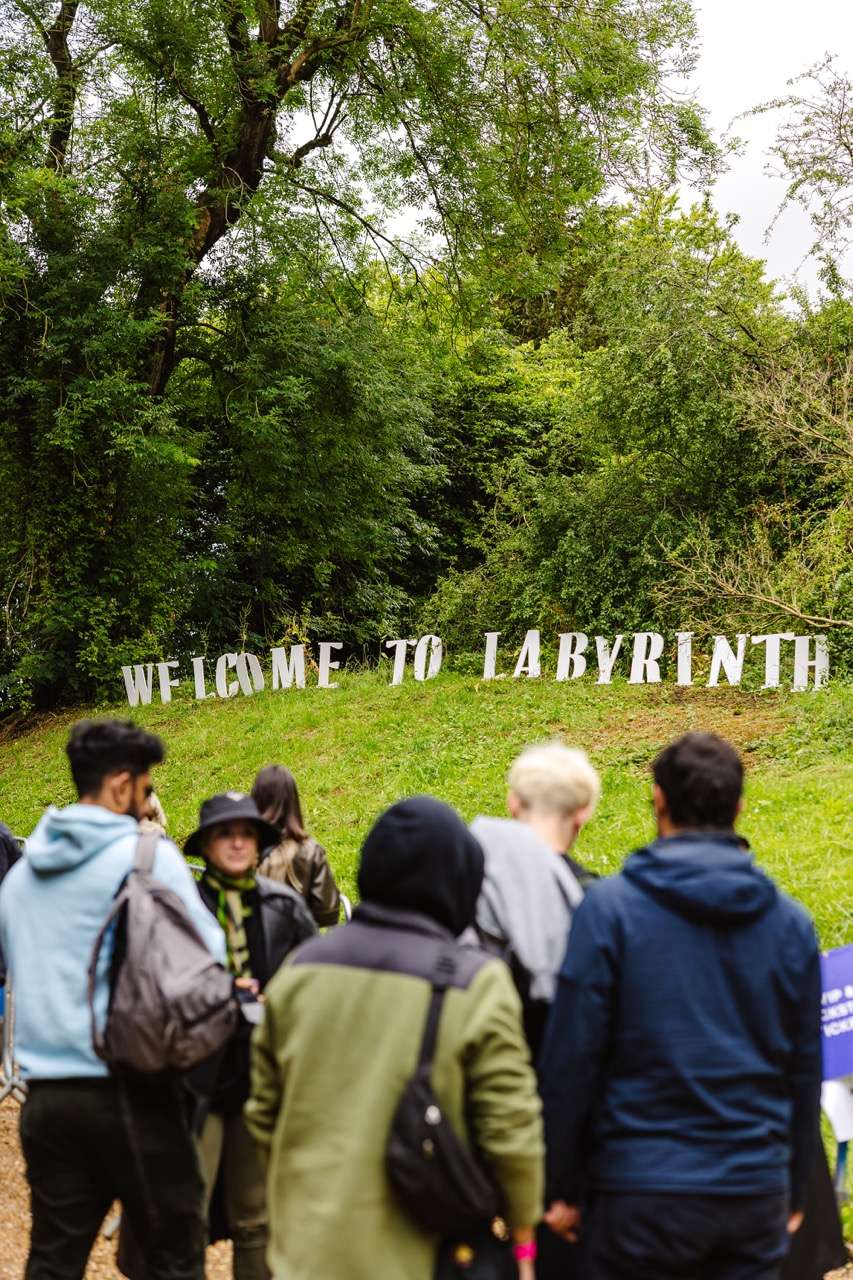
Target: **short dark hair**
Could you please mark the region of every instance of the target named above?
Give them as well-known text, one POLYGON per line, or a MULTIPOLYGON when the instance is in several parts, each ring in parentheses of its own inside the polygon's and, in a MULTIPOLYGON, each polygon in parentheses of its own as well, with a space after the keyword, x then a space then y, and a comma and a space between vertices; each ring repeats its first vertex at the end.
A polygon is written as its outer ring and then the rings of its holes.
POLYGON ((66 748, 72 775, 79 797, 99 793, 105 777, 127 770, 135 778, 165 759, 165 744, 159 737, 146 731, 131 721, 103 718, 94 720, 81 720, 72 726, 66 748))
POLYGON ((691 829, 729 829, 733 827, 743 786, 744 768, 740 757, 732 745, 717 735, 706 732, 689 732, 665 748, 656 758, 653 765, 653 778, 665 795, 671 820, 676 826, 691 829))

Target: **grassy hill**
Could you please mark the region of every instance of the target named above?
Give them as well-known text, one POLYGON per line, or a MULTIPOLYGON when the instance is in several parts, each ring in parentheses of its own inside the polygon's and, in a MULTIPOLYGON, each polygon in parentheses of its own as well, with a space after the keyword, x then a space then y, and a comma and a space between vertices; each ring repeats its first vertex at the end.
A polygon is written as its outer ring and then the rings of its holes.
MULTIPOLYGON (((853 940, 853 688, 840 685, 805 695, 720 689, 554 683, 549 681, 489 681, 447 673, 432 682, 389 687, 383 674, 342 674, 339 689, 269 692, 224 703, 181 701, 142 709, 98 708, 132 716, 165 738, 170 757, 157 774, 157 785, 178 842, 193 828, 199 801, 216 790, 249 788, 257 768, 274 761, 287 763, 297 775, 310 828, 326 845, 343 886, 352 895, 359 845, 372 820, 382 808, 405 793, 431 792, 455 804, 467 819, 479 812, 503 813, 506 767, 523 744, 558 734, 587 749, 604 776, 603 800, 595 819, 580 837, 579 856, 601 872, 617 867, 627 851, 652 835, 647 766, 658 747, 688 728, 708 728, 726 735, 744 752, 748 769, 746 808, 741 824, 762 863, 813 912, 825 947, 853 940)), ((30 831, 47 803, 65 804, 73 798, 63 747, 71 714, 48 718, 22 735, 0 739, 0 818, 23 835, 30 831)))

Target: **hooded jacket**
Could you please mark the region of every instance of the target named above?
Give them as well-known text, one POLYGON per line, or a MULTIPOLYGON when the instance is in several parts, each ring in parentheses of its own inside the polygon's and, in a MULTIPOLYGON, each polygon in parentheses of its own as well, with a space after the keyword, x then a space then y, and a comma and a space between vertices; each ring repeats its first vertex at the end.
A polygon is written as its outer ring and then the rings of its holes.
POLYGON ((521 1029, 519 1002, 505 964, 455 940, 471 924, 483 876, 483 853, 458 816, 435 799, 417 796, 392 807, 375 825, 363 847, 358 884, 365 898, 348 925, 305 943, 291 955, 267 987, 264 1018, 253 1039, 252 1092, 246 1111, 247 1123, 267 1162, 269 1203, 274 1205, 268 1259, 273 1275, 293 1280, 346 1276, 348 1280, 432 1280, 439 1241, 423 1232, 397 1201, 386 1174, 385 1151, 394 1112, 417 1062, 439 961, 451 962, 452 974, 442 1007, 431 1078, 446 1115, 462 1137, 476 1146, 502 1189, 511 1225, 532 1224, 541 1214, 543 1159, 540 1105, 521 1029))
POLYGON ((821 1069, 819 954, 812 924, 804 910, 777 890, 731 833, 689 833, 658 840, 628 857, 621 874, 591 887, 575 919, 540 1062, 540 1081, 545 1107, 550 1196, 575 1202, 581 1190, 743 1195, 789 1192, 794 1208, 800 1206, 817 1126, 821 1069))
MULTIPOLYGON (((106 1076, 109 1068, 93 1052, 87 996, 87 974, 94 943, 118 888, 132 867, 139 833, 136 820, 93 804, 74 804, 64 809, 49 808, 27 842, 25 856, 13 867, 0 889, 0 938, 16 994, 16 1054, 25 1079, 56 1079, 106 1076)), ((225 961, 223 930, 202 904, 188 866, 176 847, 165 837, 158 842, 152 875, 181 898, 204 942, 218 960, 225 961)), ((95 1012, 102 1022, 106 1017, 111 946, 102 948, 95 990, 95 1012)))

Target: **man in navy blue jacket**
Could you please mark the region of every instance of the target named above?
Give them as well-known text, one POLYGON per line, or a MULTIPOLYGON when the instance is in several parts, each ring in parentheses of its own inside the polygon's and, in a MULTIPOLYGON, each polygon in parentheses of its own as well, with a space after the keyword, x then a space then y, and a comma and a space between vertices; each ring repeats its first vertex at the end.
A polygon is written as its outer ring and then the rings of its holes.
POLYGON ((658 840, 628 857, 621 874, 591 887, 575 918, 540 1062, 548 1154, 549 1225, 570 1240, 583 1230, 585 1280, 770 1280, 777 1276, 789 1238, 802 1221, 801 1206, 816 1136, 821 1072, 819 954, 812 924, 804 910, 782 894, 756 866, 733 828, 740 806, 743 768, 731 745, 711 734, 691 732, 660 753, 653 768, 658 840))

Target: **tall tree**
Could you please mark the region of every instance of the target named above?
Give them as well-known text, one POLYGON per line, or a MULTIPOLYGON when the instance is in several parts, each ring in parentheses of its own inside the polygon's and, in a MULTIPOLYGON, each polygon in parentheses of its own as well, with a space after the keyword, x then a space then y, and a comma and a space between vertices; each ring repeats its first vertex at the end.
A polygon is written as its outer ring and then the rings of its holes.
POLYGON ((825 279, 836 291, 843 287, 844 255, 853 243, 853 79, 839 67, 836 57, 828 56, 789 82, 790 92, 757 107, 754 114, 783 113, 772 149, 774 172, 786 178, 787 188, 779 215, 791 204, 799 205, 810 217, 815 235, 811 251, 823 262, 825 279))
MULTIPOLYGON (((613 181, 629 187, 712 157, 699 112, 668 89, 692 65, 694 26, 689 0, 419 0, 88 0, 0 0, 0 357, 7 372, 0 386, 1 479, 11 512, 0 537, 0 597, 5 603, 7 702, 28 687, 42 701, 88 687, 112 665, 117 642, 162 646, 180 624, 178 551, 202 467, 173 376, 185 361, 222 363, 229 351, 203 341, 217 330, 231 343, 246 301, 245 280, 262 280, 255 306, 264 308, 267 288, 333 289, 341 269, 351 276, 342 314, 364 305, 365 289, 357 284, 366 249, 394 274, 427 281, 438 256, 453 287, 473 265, 518 278, 558 257, 575 212, 613 181), (407 239, 393 231, 393 215, 408 208, 423 224, 407 239)), ((233 377, 251 399, 252 364, 248 353, 233 377)))

